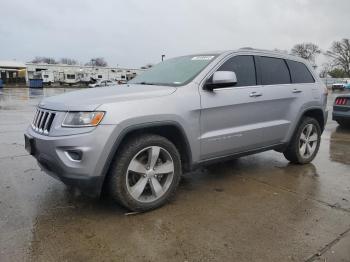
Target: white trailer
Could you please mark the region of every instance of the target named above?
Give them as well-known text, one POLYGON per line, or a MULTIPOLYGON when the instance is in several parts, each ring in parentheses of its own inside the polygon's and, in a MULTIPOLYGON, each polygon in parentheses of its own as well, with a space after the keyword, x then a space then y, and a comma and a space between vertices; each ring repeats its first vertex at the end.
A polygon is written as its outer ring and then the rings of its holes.
POLYGON ((43 83, 46 84, 50 85, 55 82, 55 80, 54 73, 52 71, 48 70, 42 70, 44 71, 40 71, 42 80, 43 80, 43 83))
POLYGON ((63 83, 68 84, 70 86, 76 84, 78 84, 80 81, 80 79, 77 73, 73 71, 68 71, 64 72, 64 79, 63 83))
POLYGON ((76 65, 54 64, 43 64, 27 63, 27 79, 41 74, 40 71, 50 72, 48 76, 46 81, 44 77, 40 77, 47 83, 57 83, 69 85, 84 84, 88 85, 89 83, 94 82, 91 80, 109 80, 116 81, 119 83, 124 83, 136 76, 144 71, 143 69, 132 69, 116 67, 102 67, 90 66, 76 65))

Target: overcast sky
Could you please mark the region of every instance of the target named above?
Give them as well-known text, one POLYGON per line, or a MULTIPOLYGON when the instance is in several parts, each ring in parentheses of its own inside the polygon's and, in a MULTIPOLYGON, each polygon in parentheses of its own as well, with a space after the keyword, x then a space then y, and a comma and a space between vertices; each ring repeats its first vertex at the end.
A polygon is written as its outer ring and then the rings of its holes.
POLYGON ((332 41, 350 37, 350 0, 218 0, 214 1, 196 0, 127 0, 123 1, 111 0, 0 0, 0 60, 12 60, 27 61, 36 56, 48 56, 56 58, 67 57, 86 62, 93 57, 104 57, 110 65, 117 66, 139 67, 147 63, 158 63, 162 53, 168 57, 205 51, 233 49, 250 46, 256 48, 289 50, 295 43, 306 42, 314 42, 324 49, 328 49, 332 41))

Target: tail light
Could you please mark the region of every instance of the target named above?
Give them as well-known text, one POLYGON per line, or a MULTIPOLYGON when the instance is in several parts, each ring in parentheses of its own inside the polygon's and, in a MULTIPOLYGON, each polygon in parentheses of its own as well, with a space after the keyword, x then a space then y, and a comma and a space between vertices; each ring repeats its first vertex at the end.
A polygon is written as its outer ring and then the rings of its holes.
POLYGON ((336 98, 335 103, 337 105, 346 105, 348 100, 347 98, 336 98))

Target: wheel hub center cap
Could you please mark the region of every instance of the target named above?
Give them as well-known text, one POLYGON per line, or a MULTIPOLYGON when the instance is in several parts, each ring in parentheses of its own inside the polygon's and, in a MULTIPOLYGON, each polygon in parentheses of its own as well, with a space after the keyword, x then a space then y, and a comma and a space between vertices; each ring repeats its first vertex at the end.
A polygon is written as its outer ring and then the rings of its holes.
POLYGON ((149 178, 153 177, 155 175, 155 171, 153 170, 149 170, 146 172, 146 176, 149 178))

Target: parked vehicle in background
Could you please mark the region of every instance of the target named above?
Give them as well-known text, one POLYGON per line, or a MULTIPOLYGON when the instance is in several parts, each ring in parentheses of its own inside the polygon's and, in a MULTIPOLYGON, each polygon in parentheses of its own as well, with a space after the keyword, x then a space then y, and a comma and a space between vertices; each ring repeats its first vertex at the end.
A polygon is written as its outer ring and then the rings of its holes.
POLYGON ((166 203, 174 195, 182 174, 199 166, 233 157, 247 155, 272 149, 282 153, 291 163, 302 164, 311 162, 317 154, 320 145, 321 135, 327 120, 327 89, 306 61, 286 54, 252 49, 242 50, 183 56, 166 60, 133 79, 121 88, 97 88, 76 91, 45 99, 39 103, 32 125, 27 129, 25 136, 26 150, 36 158, 43 170, 67 184, 73 185, 93 194, 100 194, 102 188, 107 188, 113 199, 133 211, 144 211, 156 208, 166 203))
MULTIPOLYGON (((30 80, 29 78, 29 83, 32 80, 42 80, 40 86, 41 88, 43 84, 44 85, 51 85, 54 81, 54 77, 53 73, 47 70, 40 70, 42 71, 38 71, 32 74, 32 78, 30 80)), ((36 86, 39 82, 33 82, 28 85, 31 86, 31 84, 36 86)))
POLYGON ((63 84, 68 84, 70 86, 74 85, 79 83, 80 81, 79 77, 78 77, 76 72, 72 72, 66 71, 68 72, 64 72, 64 77, 63 82, 60 83, 63 84))
POLYGON ((350 79, 346 79, 348 80, 344 80, 344 88, 346 89, 350 89, 350 79))
POLYGON ((336 121, 340 126, 345 127, 350 127, 350 95, 343 95, 337 97, 334 102, 333 107, 332 119, 336 121))
POLYGON ((118 82, 113 80, 98 80, 94 83, 89 84, 90 89, 91 88, 96 87, 103 87, 107 86, 116 85, 118 84, 118 82))
POLYGON ((343 81, 339 83, 335 83, 332 85, 332 89, 333 91, 338 90, 350 89, 350 80, 348 79, 347 79, 343 80, 343 81))
POLYGON ((55 81, 54 77, 54 73, 48 70, 44 70, 39 73, 41 73, 41 77, 43 81, 43 84, 51 85, 55 81))

